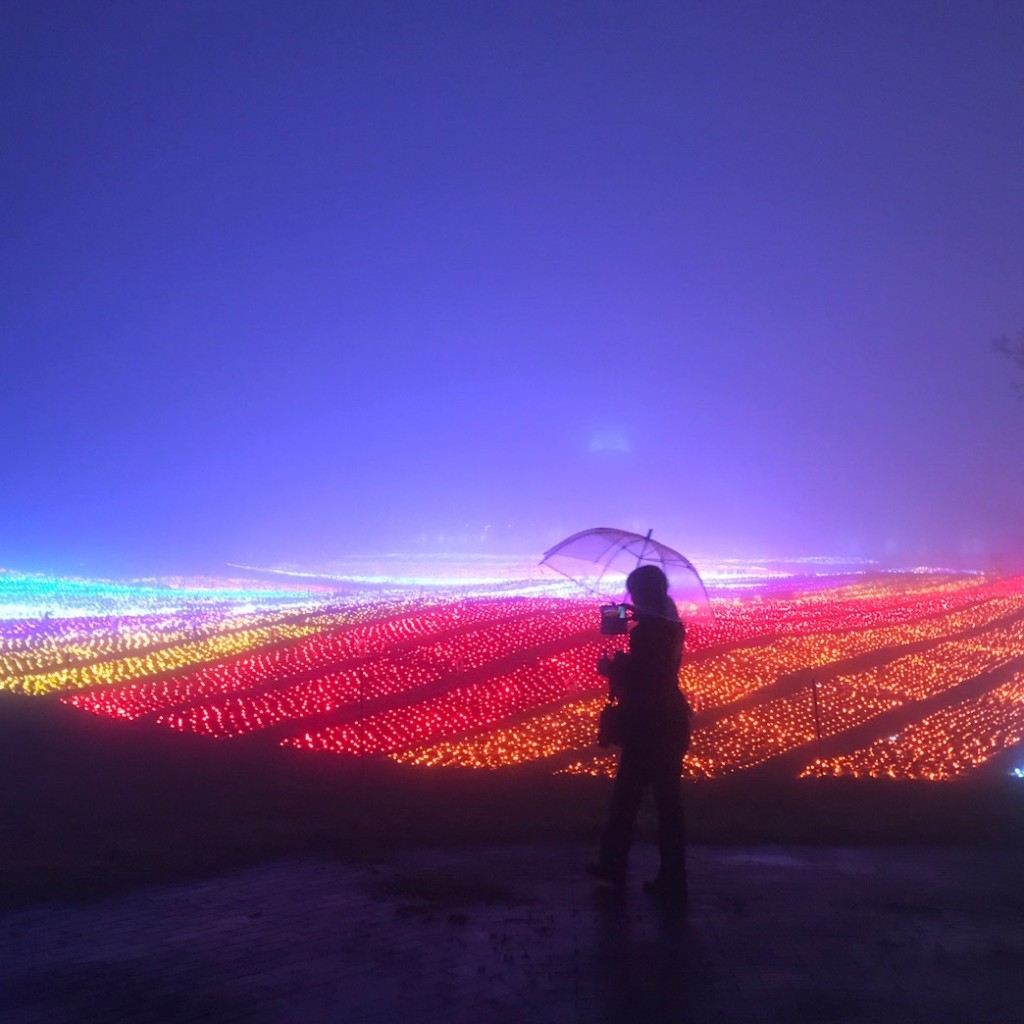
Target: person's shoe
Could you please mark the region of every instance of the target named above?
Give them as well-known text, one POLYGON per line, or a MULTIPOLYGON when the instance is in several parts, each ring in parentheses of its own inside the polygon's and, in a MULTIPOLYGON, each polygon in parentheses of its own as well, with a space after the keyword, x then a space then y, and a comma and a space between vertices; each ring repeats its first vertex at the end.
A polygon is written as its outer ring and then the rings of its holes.
POLYGON ((587 873, 597 880, 606 884, 615 889, 624 889, 626 880, 624 871, 614 869, 607 865, 601 862, 595 862, 587 865, 587 873))

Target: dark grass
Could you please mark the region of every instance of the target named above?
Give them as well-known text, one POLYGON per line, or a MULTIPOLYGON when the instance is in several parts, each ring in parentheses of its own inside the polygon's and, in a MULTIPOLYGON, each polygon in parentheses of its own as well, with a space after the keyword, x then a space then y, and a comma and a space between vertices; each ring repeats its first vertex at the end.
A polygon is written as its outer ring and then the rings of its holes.
MULTIPOLYGON (((489 772, 409 768, 378 758, 360 760, 277 748, 259 740, 218 741, 85 715, 54 700, 0 693, 0 801, 0 909, 46 901, 86 900, 151 883, 199 878, 274 859, 324 855, 350 861, 373 861, 401 848, 596 839, 610 792, 610 780, 553 775, 539 765, 489 772)), ((1024 847, 1024 782, 1001 776, 944 784, 823 779, 802 781, 747 773, 686 787, 690 840, 701 844, 907 844, 1024 847)), ((646 808, 640 838, 651 838, 651 815, 646 808)))

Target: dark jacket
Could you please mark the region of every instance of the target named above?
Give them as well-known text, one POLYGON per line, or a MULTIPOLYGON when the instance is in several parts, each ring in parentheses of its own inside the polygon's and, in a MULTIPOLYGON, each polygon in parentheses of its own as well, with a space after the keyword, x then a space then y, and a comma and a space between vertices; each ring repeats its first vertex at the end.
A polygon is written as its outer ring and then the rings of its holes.
POLYGON ((622 746, 648 749, 653 752, 684 753, 689 744, 690 726, 690 709, 678 686, 678 675, 681 663, 685 633, 682 623, 673 619, 651 616, 640 618, 629 634, 629 654, 618 654, 612 663, 609 678, 610 692, 622 709, 622 746))

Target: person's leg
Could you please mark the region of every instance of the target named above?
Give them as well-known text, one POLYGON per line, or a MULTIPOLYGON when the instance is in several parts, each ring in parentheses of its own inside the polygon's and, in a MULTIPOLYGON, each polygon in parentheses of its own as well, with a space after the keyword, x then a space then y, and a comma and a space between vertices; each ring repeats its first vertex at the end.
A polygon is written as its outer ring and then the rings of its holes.
POLYGON ((661 863, 655 886, 666 894, 685 899, 686 885, 685 820, 680 778, 682 757, 671 755, 660 759, 652 778, 652 789, 658 817, 658 838, 661 863))
POLYGON ((609 816, 600 847, 600 866, 607 873, 608 881, 623 882, 636 818, 648 777, 643 759, 634 751, 622 749, 612 795, 609 816))

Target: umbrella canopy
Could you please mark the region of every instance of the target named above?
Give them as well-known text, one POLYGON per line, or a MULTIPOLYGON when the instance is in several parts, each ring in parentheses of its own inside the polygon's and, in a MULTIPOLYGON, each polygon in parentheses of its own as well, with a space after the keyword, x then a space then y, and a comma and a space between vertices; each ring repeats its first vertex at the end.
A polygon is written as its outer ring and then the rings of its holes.
POLYGON ((707 593, 697 570, 684 555, 651 537, 615 528, 598 527, 576 533, 557 544, 544 553, 541 563, 572 580, 596 596, 612 601, 624 600, 626 576, 639 565, 652 564, 662 569, 669 580, 669 594, 676 603, 681 617, 686 621, 701 620, 711 622, 713 617, 707 593))

